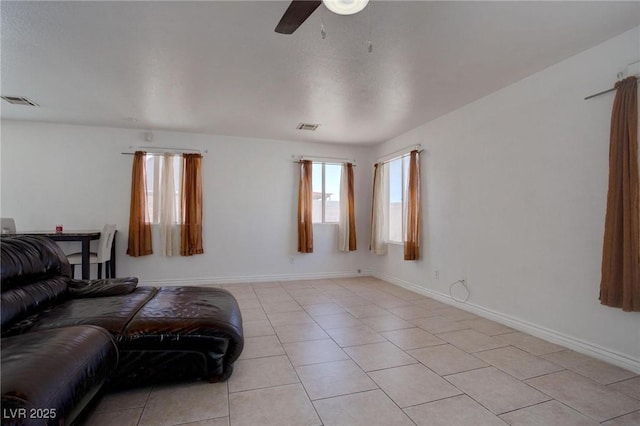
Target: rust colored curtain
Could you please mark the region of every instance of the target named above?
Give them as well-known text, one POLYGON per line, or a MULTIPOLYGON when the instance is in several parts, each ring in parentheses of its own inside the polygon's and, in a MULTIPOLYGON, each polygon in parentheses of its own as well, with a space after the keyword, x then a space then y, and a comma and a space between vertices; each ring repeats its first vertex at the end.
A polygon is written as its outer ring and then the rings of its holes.
POLYGON ((344 252, 355 251, 357 248, 356 238, 355 215, 354 186, 353 163, 346 163, 342 165, 340 188, 340 214, 338 232, 339 250, 344 252))
POLYGON ((410 152, 408 173, 407 196, 405 231, 404 252, 404 260, 417 260, 420 256, 420 235, 421 231, 420 227, 421 217, 420 184, 419 152, 415 150, 410 152))
POLYGON ((635 77, 630 77, 616 83, 616 94, 613 106, 611 122, 609 161, 609 178, 602 261, 600 295, 601 304, 613 307, 621 308, 625 311, 640 311, 640 230, 638 152, 638 136, 637 132, 638 120, 637 81, 635 77))
POLYGON ((181 234, 181 245, 180 252, 181 256, 188 256, 204 253, 203 247, 202 230, 203 206, 201 166, 202 154, 183 154, 184 160, 183 166, 182 193, 182 198, 181 202, 183 223, 181 234))
POLYGON ((146 205, 147 192, 146 187, 145 152, 136 151, 134 155, 132 175, 130 212, 129 225, 129 232, 127 254, 134 257, 149 255, 153 253, 152 247, 151 228, 146 205))
POLYGON ((355 214, 354 187, 353 164, 347 163, 348 191, 348 211, 349 247, 349 251, 355 251, 357 248, 355 214))
POLYGON ((300 163, 300 172, 298 198, 298 251, 302 253, 313 253, 313 238, 312 215, 312 161, 303 159, 300 163))

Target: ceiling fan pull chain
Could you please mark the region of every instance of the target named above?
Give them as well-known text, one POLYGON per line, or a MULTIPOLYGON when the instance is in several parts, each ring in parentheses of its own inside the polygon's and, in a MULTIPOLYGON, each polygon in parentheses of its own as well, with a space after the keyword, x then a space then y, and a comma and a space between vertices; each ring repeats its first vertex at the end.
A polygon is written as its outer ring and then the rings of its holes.
POLYGON ((321 5, 321 31, 320 31, 322 39, 326 39, 326 32, 324 24, 324 9, 321 5))
POLYGON ((368 34, 367 49, 368 53, 372 53, 373 51, 373 45, 371 39, 371 30, 372 26, 371 11, 372 4, 369 1, 368 8, 368 13, 369 23, 368 34))

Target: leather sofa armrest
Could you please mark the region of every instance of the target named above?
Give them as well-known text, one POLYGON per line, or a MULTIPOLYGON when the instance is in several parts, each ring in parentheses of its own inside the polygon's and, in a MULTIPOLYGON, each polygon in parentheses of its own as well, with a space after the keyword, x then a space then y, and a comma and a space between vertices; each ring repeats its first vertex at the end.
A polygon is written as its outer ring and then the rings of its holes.
POLYGON ((124 295, 128 294, 134 291, 138 283, 138 277, 128 277, 124 278, 103 279, 91 280, 70 280, 68 284, 68 289, 72 298, 79 298, 100 297, 124 295))

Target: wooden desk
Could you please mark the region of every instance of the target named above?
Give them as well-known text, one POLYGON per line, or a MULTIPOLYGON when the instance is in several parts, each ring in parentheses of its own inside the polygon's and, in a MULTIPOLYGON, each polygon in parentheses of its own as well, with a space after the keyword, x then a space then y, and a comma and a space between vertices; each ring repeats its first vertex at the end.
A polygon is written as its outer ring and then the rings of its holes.
MULTIPOLYGON (((70 230, 59 233, 48 231, 35 231, 17 232, 15 235, 43 236, 55 241, 79 241, 82 245, 82 279, 90 279, 90 265, 89 261, 90 253, 90 241, 100 239, 101 230, 70 230)), ((110 271, 111 277, 115 277, 116 271, 115 244, 115 236, 111 249, 110 271)))

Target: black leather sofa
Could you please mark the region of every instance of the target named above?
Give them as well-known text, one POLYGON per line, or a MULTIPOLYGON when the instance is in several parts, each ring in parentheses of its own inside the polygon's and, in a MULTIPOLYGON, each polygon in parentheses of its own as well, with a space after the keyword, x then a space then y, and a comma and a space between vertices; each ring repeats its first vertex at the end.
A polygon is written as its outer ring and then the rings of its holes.
POLYGON ((235 298, 224 289, 197 287, 137 287, 137 278, 85 281, 75 281, 70 278, 70 267, 64 254, 53 241, 38 237, 14 236, 0 239, 1 257, 0 261, 1 279, 0 308, 2 333, 1 354, 2 424, 69 424, 76 418, 106 383, 116 386, 132 386, 161 381, 199 378, 215 381, 227 380, 233 370, 233 364, 243 350, 242 318, 235 298))

